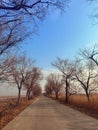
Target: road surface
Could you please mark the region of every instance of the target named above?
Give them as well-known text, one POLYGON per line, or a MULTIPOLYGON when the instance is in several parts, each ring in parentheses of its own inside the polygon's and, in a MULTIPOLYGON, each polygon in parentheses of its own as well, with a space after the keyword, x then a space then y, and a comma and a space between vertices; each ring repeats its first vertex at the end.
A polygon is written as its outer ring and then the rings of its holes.
POLYGON ((42 96, 38 99, 31 105, 20 114, 6 126, 2 129, 5 130, 98 130, 98 120, 92 118, 88 116, 70 108, 67 106, 61 104, 56 101, 55 101, 43 96, 42 96))

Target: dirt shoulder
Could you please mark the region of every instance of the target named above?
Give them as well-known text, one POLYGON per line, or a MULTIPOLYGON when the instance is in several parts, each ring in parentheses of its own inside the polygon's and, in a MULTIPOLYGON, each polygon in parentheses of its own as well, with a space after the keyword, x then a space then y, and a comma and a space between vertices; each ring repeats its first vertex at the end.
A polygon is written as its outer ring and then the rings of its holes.
POLYGON ((0 100, 0 130, 12 120, 21 112, 28 106, 33 103, 34 100, 36 100, 37 97, 32 98, 34 99, 27 101, 29 100, 26 100, 26 98, 21 98, 21 101, 19 105, 16 105, 16 103, 17 99, 15 98, 6 99, 0 100))

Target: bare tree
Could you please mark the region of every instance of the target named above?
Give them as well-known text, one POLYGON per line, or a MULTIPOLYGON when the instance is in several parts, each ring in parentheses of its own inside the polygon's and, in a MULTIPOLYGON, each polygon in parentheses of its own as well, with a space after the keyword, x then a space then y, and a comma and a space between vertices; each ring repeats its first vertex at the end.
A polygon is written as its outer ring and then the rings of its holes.
POLYGON ((81 91, 81 87, 79 87, 79 83, 74 80, 73 79, 70 83, 69 92, 69 97, 73 95, 75 95, 81 93, 82 89, 81 91))
POLYGON ((75 66, 75 70, 74 74, 77 80, 81 85, 81 86, 83 89, 87 97, 87 98, 89 102, 89 97, 91 93, 91 92, 96 90, 96 87, 92 86, 94 85, 93 82, 96 77, 97 79, 98 74, 95 66, 92 61, 89 61, 85 60, 87 61, 82 60, 81 62, 81 60, 77 62, 76 60, 75 66))
POLYGON ((21 91, 21 90, 26 79, 28 75, 29 71, 28 65, 28 61, 25 56, 21 56, 17 57, 14 57, 15 64, 14 65, 12 61, 12 64, 9 66, 10 70, 10 74, 9 72, 10 76, 9 74, 10 77, 9 78, 10 82, 16 84, 16 85, 18 89, 18 98, 17 103, 18 105, 20 101, 21 91))
POLYGON ((26 96, 29 100, 34 93, 33 92, 33 90, 36 90, 34 88, 40 85, 38 85, 39 83, 42 79, 42 74, 40 69, 36 67, 32 67, 34 68, 30 68, 32 69, 29 71, 27 76, 24 82, 24 86, 27 91, 26 96), (31 96, 31 94, 32 94, 32 95, 31 96))
POLYGON ((63 60, 63 59, 58 58, 51 64, 58 69, 62 74, 62 81, 64 81, 66 86, 65 85, 65 90, 66 96, 65 103, 68 103, 69 102, 68 95, 69 97, 69 92, 70 82, 71 82, 74 70, 72 66, 72 62, 71 64, 70 61, 67 59, 63 60))
POLYGON ((48 90, 52 89, 50 90, 54 91, 55 95, 56 95, 56 99, 58 99, 58 95, 60 91, 62 86, 63 86, 63 82, 61 80, 61 76, 59 74, 55 74, 51 73, 49 76, 48 74, 47 81, 48 82, 50 89, 48 90))
POLYGON ((55 8, 62 10, 64 9, 64 5, 69 1, 67 0, 46 0, 12 0, 1 0, 0 3, 0 55, 6 51, 9 48, 16 45, 24 40, 30 34, 34 32, 35 32, 35 28, 37 25, 38 18, 40 20, 44 19, 48 11, 52 9, 52 7, 55 8))
POLYGON ((45 94, 48 96, 52 95, 53 90, 51 84, 51 82, 47 80, 46 84, 45 85, 45 94))
POLYGON ((10 66, 17 64, 16 63, 15 56, 13 55, 11 54, 13 53, 9 54, 7 52, 7 54, 0 57, 0 82, 5 81, 3 82, 8 82, 11 71, 10 66))
POLYGON ((4 53, 8 48, 12 48, 14 46, 19 45, 17 44, 21 42, 30 34, 24 31, 22 25, 21 27, 21 23, 19 20, 18 22, 16 21, 13 23, 4 25, 0 25, 0 55, 4 53))
POLYGON ((24 14, 25 15, 34 15, 35 13, 39 13, 38 14, 44 11, 45 8, 49 8, 49 6, 55 6, 61 8, 64 6, 63 4, 69 1, 67 0, 62 1, 58 0, 47 0, 49 1, 43 0, 33 0, 35 1, 27 0, 12 0, 4 1, 6 0, 1 0, 0 6, 0 10, 11 11, 10 13, 18 14, 19 16, 24 14), (14 11, 18 11, 16 12, 12 12, 14 11))
POLYGON ((98 67, 98 46, 96 45, 95 45, 92 47, 81 50, 80 51, 80 55, 84 58, 85 58, 89 60, 92 60, 98 67))
POLYGON ((32 89, 34 97, 35 96, 40 96, 42 92, 41 86, 39 84, 35 84, 32 89))

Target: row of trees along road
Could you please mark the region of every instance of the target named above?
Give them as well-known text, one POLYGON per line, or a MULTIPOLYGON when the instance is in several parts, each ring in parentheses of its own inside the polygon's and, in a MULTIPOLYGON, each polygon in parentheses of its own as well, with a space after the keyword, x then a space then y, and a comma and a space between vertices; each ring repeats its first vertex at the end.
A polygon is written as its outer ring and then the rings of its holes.
POLYGON ((40 69, 34 66, 34 61, 30 60, 32 59, 28 60, 24 55, 22 56, 11 55, 7 56, 4 60, 4 56, 2 62, 1 61, 0 71, 0 80, 11 84, 11 85, 15 86, 15 83, 18 90, 18 95, 17 104, 19 104, 21 95, 21 90, 24 89, 27 91, 26 95, 27 99, 29 99, 34 95, 40 95, 41 93, 40 81, 42 78, 42 74, 40 69))
POLYGON ((89 98, 92 93, 97 93, 98 87, 98 66, 95 65, 98 65, 97 57, 98 53, 97 47, 93 47, 93 49, 85 49, 80 51, 80 53, 79 58, 74 59, 76 60, 71 61, 67 59, 63 59, 57 58, 54 62, 53 60, 52 65, 57 69, 58 69, 61 75, 60 78, 60 80, 57 80, 58 82, 57 84, 55 82, 56 81, 54 77, 55 75, 56 74, 49 75, 48 78, 47 82, 45 86, 45 90, 47 95, 52 94, 52 93, 54 90, 53 88, 55 87, 57 91, 60 90, 59 87, 59 85, 56 85, 59 84, 61 84, 61 86, 65 86, 65 95, 66 93, 65 103, 69 103, 69 96, 73 94, 84 93, 86 94, 88 102, 89 100, 89 98), (56 84, 52 84, 54 83, 55 83, 56 84))

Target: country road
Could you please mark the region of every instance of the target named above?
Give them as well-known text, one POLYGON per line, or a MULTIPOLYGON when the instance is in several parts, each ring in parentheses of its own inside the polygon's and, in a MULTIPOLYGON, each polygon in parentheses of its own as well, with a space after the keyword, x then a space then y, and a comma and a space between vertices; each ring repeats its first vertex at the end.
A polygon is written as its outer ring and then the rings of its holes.
POLYGON ((98 130, 98 120, 92 118, 86 115, 72 109, 55 101, 43 96, 42 96, 38 99, 31 105, 20 114, 12 121, 6 126, 2 129, 5 130, 98 130))

